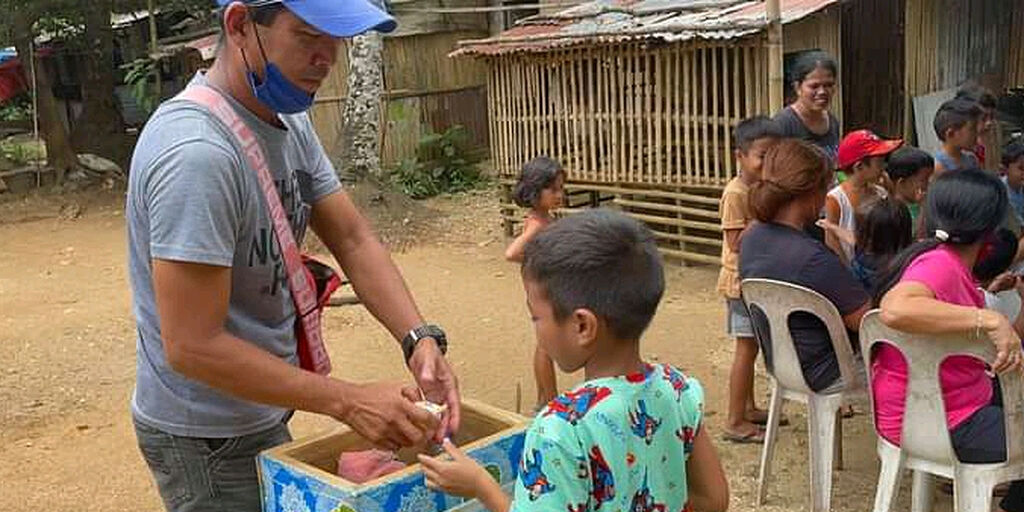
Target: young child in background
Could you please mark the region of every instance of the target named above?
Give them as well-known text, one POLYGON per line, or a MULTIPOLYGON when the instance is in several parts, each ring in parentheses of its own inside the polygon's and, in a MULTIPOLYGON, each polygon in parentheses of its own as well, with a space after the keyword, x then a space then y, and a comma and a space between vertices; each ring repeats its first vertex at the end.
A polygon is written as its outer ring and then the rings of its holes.
POLYGON ((529 209, 521 233, 506 249, 505 256, 509 262, 522 262, 524 248, 529 241, 553 221, 552 212, 562 205, 564 198, 564 186, 566 175, 559 163, 547 156, 540 156, 526 163, 513 192, 513 200, 518 206, 529 209))
POLYGON ((853 273, 869 293, 877 287, 877 275, 888 266, 889 262, 904 249, 913 243, 913 223, 911 213, 906 204, 892 196, 877 199, 863 205, 857 212, 855 240, 855 254, 851 267, 853 273))
POLYGON ((935 166, 933 157, 923 150, 908 146, 899 149, 892 154, 889 159, 887 172, 892 184, 892 196, 905 204, 909 211, 913 225, 916 226, 920 215, 920 204, 924 197, 935 166))
MULTIPOLYGON (((869 130, 859 130, 850 133, 840 142, 838 162, 848 179, 828 192, 825 205, 826 215, 826 225, 836 226, 850 233, 856 233, 856 211, 861 204, 888 195, 879 183, 886 169, 886 157, 902 145, 902 140, 884 140, 869 130)), ((848 266, 853 261, 855 246, 837 235, 834 229, 826 229, 825 239, 826 245, 839 255, 848 266)))
POLYGON ((956 98, 945 103, 939 108, 934 121, 934 126, 937 136, 942 142, 942 149, 935 154, 936 165, 935 169, 936 175, 946 171, 954 171, 980 169, 980 162, 972 150, 977 146, 979 122, 983 117, 984 113, 979 104, 966 98, 956 98))
POLYGON ((758 348, 747 309, 741 298, 738 263, 741 236, 753 220, 748 204, 748 187, 760 178, 762 159, 768 148, 782 137, 782 130, 772 119, 759 116, 742 121, 735 129, 736 157, 740 171, 725 187, 720 204, 721 225, 723 230, 722 265, 716 289, 725 297, 727 313, 727 335, 737 340, 729 383, 729 405, 727 422, 724 428, 723 439, 739 443, 759 443, 764 441, 764 432, 761 426, 767 422, 767 412, 756 408, 754 397, 754 367, 758 353, 758 348))
POLYGON ((654 315, 664 291, 664 277, 661 259, 652 233, 640 223, 609 210, 592 210, 557 221, 531 241, 526 248, 522 276, 537 339, 566 373, 584 369, 586 382, 552 401, 527 429, 519 473, 511 500, 485 469, 446 440, 443 445, 448 457, 419 456, 429 486, 456 495, 478 499, 491 512, 631 510, 636 511, 725 511, 728 505, 727 483, 703 415, 704 394, 700 384, 669 365, 644 363, 640 355, 640 338, 654 315))
POLYGON ((1003 313, 1019 333, 1024 332, 1024 318, 1021 314, 1021 296, 1018 290, 1019 280, 1017 275, 1009 271, 1017 254, 1019 242, 1014 234, 1006 229, 999 229, 979 255, 978 259, 972 268, 972 273, 984 294, 986 308, 1003 313))
POLYGON ((989 89, 973 81, 969 81, 961 86, 957 93, 956 97, 974 101, 982 109, 982 115, 978 125, 978 136, 974 147, 971 151, 977 158, 981 167, 985 167, 987 151, 986 139, 992 132, 996 123, 997 98, 989 89))
POLYGON ((1007 145, 1003 152, 1001 170, 1003 174, 1003 181, 1007 187, 1011 209, 1017 220, 1019 225, 1024 225, 1024 141, 1015 141, 1007 145))
MULTIPOLYGON (((548 157, 540 156, 524 164, 520 178, 514 190, 514 202, 521 207, 529 209, 521 234, 506 248, 505 257, 510 262, 522 262, 524 249, 529 242, 553 221, 552 212, 562 205, 564 198, 564 183, 567 176, 559 163, 548 157)), ((537 393, 536 410, 545 405, 557 395, 557 380, 552 359, 538 344, 535 350, 533 362, 537 393)))

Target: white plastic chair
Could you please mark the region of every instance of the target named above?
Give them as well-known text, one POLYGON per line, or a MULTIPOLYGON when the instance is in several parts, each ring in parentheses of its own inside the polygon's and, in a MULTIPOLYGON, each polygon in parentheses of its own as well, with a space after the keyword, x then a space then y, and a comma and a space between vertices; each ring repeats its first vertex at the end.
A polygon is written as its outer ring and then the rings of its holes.
MULTIPOLYGON (((908 371, 907 395, 900 446, 896 446, 878 435, 878 449, 881 465, 873 512, 888 512, 897 494, 903 468, 914 470, 911 511, 926 512, 931 510, 934 487, 933 474, 953 479, 954 512, 990 512, 993 488, 1000 483, 1024 478, 1024 413, 1021 408, 1022 392, 1020 375, 1015 373, 998 376, 1002 388, 1008 459, 1004 463, 981 464, 962 463, 957 459, 950 438, 938 375, 940 363, 952 355, 969 355, 989 362, 995 358, 995 348, 986 340, 977 340, 969 335, 913 335, 892 329, 883 324, 878 311, 872 311, 863 318, 860 333, 862 354, 870 354, 876 344, 887 343, 901 351, 907 363, 908 371)), ((865 356, 865 367, 870 371, 870 357, 865 356)), ((871 412, 874 419, 874 402, 871 398, 871 412)))
POLYGON ((783 400, 792 400, 806 404, 808 408, 809 459, 811 506, 812 512, 825 512, 830 510, 833 460, 839 470, 842 466, 842 429, 838 409, 858 398, 863 398, 866 392, 841 315, 827 298, 810 289, 789 283, 766 279, 744 279, 741 284, 742 295, 752 314, 759 308, 767 318, 771 340, 772 366, 769 371, 773 384, 766 435, 763 448, 758 483, 757 504, 764 505, 766 495, 766 487, 778 432, 783 400), (842 388, 835 393, 821 394, 810 389, 803 375, 788 325, 788 317, 797 312, 809 313, 821 320, 828 330, 839 365, 842 388))

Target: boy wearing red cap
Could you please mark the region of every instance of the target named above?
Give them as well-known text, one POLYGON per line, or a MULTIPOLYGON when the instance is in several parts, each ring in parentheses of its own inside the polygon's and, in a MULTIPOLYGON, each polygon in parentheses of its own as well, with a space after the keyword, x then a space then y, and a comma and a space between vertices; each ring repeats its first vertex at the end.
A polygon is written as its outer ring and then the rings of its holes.
MULTIPOLYGON (((830 191, 826 199, 826 226, 837 227, 844 231, 851 233, 855 233, 855 213, 860 204, 870 199, 886 196, 886 191, 878 184, 886 169, 886 157, 902 145, 902 140, 885 140, 869 130, 858 130, 849 134, 841 141, 838 152, 838 166, 844 172, 848 179, 830 191)), ((854 244, 846 237, 839 237, 836 229, 826 229, 826 244, 849 265, 854 255, 854 244)))

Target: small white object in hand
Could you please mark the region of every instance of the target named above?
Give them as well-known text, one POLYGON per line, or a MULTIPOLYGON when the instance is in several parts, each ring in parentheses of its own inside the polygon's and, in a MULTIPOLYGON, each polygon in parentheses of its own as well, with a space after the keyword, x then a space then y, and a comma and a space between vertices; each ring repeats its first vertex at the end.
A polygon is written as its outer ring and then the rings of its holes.
POLYGON ((438 417, 441 417, 447 409, 447 404, 438 404, 425 400, 414 403, 419 407, 425 410, 438 417))

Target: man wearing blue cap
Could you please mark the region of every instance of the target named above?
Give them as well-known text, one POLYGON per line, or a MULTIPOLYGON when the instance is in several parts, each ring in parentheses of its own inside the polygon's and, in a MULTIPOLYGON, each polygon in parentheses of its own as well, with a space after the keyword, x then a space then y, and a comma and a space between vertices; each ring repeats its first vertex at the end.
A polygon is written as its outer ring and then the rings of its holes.
MULTIPOLYGON (((295 409, 326 415, 347 424, 378 446, 393 449, 443 437, 459 428, 459 395, 455 377, 445 358, 446 340, 441 328, 425 324, 395 264, 343 190, 305 112, 336 59, 340 39, 372 30, 393 31, 395 20, 366 0, 220 0, 223 40, 212 68, 194 78, 184 95, 163 104, 146 124, 133 156, 126 209, 130 271, 137 324, 137 382, 131 406, 140 448, 153 474, 167 510, 176 512, 218 510, 259 511, 260 495, 254 459, 258 452, 291 439, 285 423, 295 409), (287 271, 291 244, 279 242, 277 232, 301 244, 307 225, 313 228, 344 269, 368 310, 399 340, 416 386, 387 383, 357 384, 297 368, 296 313, 287 271), (190 90, 215 94, 240 122, 226 125, 219 110, 187 99, 190 90), (449 406, 441 420, 413 404, 420 397, 449 406), (271 205, 267 191, 275 191, 281 208, 271 205), (237 124, 249 128, 248 140, 238 135, 237 124), (282 213, 275 224, 269 211, 282 213), (255 159, 253 146, 263 149, 255 159)), ((346 354, 340 368, 358 361, 358 354, 346 354)))

